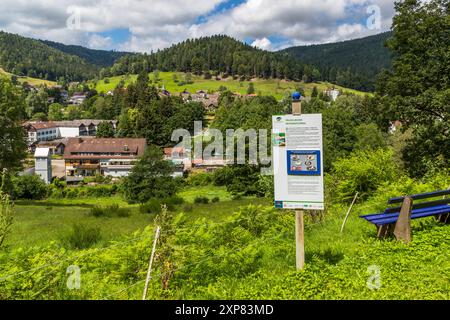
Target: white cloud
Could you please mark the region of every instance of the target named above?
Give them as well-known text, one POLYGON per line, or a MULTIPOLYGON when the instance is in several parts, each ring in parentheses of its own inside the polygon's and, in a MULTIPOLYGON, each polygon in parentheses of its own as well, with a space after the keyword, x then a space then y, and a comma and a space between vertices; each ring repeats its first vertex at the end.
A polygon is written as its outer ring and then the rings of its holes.
POLYGON ((364 36, 381 32, 389 29, 393 13, 393 0, 249 0, 230 9, 213 12, 217 5, 228 0, 31 0, 1 0, 0 29, 28 36, 53 40, 69 44, 79 44, 95 48, 109 48, 114 45, 117 49, 131 51, 148 51, 166 47, 188 38, 217 34, 226 34, 242 40, 251 40, 256 47, 273 50, 290 45, 331 42, 364 36), (369 30, 365 22, 369 17, 366 11, 368 6, 373 4, 379 6, 381 14, 381 30, 369 30), (103 36, 98 33, 116 29, 128 29, 131 37, 116 45, 113 38, 103 36), (67 28, 67 21, 71 15, 79 14, 81 28, 73 30, 67 28), (195 22, 200 17, 208 17, 200 23, 195 22), (273 41, 272 37, 283 40, 273 41))
POLYGON ((376 0, 372 1, 362 0, 290 0, 282 1, 260 0, 249 0, 228 12, 221 14, 200 25, 194 25, 190 29, 192 35, 197 36, 225 33, 241 39, 251 38, 260 39, 275 35, 287 39, 292 44, 304 44, 319 43, 343 40, 382 32, 389 29, 393 13, 393 0, 376 0), (382 22, 380 30, 369 30, 366 26, 365 20, 370 18, 366 11, 368 6, 374 4, 380 8, 382 22))
POLYGON ((107 49, 111 48, 113 41, 111 37, 104 37, 94 34, 89 38, 88 43, 88 47, 92 49, 107 49))
POLYGON ((251 45, 258 48, 265 50, 271 50, 272 48, 272 44, 270 40, 267 38, 265 37, 261 39, 256 39, 251 45))

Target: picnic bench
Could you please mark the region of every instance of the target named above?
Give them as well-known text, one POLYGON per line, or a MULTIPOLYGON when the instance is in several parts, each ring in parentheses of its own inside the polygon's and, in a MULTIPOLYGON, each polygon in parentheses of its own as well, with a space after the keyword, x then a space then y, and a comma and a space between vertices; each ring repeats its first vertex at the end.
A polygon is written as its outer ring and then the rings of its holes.
POLYGON ((363 215, 359 216, 373 224, 377 227, 377 236, 381 238, 394 234, 397 240, 402 240, 406 242, 411 242, 411 220, 433 216, 440 222, 450 224, 450 197, 445 197, 450 195, 450 189, 400 197, 390 198, 387 205, 393 205, 401 203, 401 206, 389 207, 382 213, 363 215), (440 197, 442 199, 418 202, 416 201, 427 199, 435 198, 440 197))

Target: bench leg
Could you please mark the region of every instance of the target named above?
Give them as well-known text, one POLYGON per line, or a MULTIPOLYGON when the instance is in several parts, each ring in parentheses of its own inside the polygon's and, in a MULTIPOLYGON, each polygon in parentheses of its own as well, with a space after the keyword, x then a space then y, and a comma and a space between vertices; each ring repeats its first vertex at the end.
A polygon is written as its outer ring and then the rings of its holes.
POLYGON ((412 209, 413 201, 411 197, 405 197, 400 211, 399 217, 395 225, 394 234, 397 240, 401 240, 407 243, 411 242, 411 213, 412 209))
POLYGON ((384 238, 386 233, 386 229, 387 227, 386 225, 382 225, 380 226, 376 226, 377 228, 377 237, 380 238, 384 238))
POLYGON ((393 234, 395 228, 395 224, 387 224, 389 225, 385 225, 377 226, 377 237, 381 238, 385 238, 393 234))
POLYGON ((439 222, 442 223, 446 224, 450 224, 450 213, 446 214, 443 214, 436 217, 439 222))

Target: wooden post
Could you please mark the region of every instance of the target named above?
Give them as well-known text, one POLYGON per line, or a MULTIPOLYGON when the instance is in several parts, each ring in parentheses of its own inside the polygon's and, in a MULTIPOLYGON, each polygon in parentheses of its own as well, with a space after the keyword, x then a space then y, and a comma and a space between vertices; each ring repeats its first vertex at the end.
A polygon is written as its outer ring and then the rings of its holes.
POLYGON ((411 242, 411 213, 413 201, 411 197, 405 197, 402 205, 398 219, 395 225, 394 234, 397 240, 401 240, 407 243, 411 242))
POLYGON ((296 240, 296 266, 297 270, 302 270, 304 267, 305 262, 304 239, 304 211, 302 210, 296 210, 295 212, 296 240))
POLYGON ((151 278, 152 264, 153 262, 156 249, 157 240, 158 240, 160 233, 160 226, 158 226, 156 230, 154 239, 153 244, 152 252, 150 257, 148 270, 147 273, 145 285, 144 289, 143 296, 142 300, 146 300, 149 282, 150 278, 151 278))
POLYGON ((355 195, 353 200, 348 210, 342 225, 341 228, 341 233, 343 233, 344 228, 347 221, 352 208, 356 200, 359 193, 357 192, 355 195))
MULTIPOLYGON (((304 268, 305 262, 304 238, 304 210, 295 210, 295 223, 296 245, 296 266, 297 270, 301 270, 304 268)), ((293 115, 298 116, 302 115, 301 100, 296 100, 292 102, 292 111, 293 115)))

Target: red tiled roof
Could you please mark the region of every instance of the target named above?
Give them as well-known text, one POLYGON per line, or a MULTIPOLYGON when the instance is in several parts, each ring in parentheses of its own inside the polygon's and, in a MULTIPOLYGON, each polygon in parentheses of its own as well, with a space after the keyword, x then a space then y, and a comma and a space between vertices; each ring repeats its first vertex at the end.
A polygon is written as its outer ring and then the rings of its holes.
POLYGON ((175 153, 176 154, 185 153, 185 148, 181 147, 177 147, 173 148, 164 148, 164 153, 166 156, 170 156, 175 153))
POLYGON ((122 158, 120 157, 129 158, 135 158, 143 155, 146 147, 146 140, 142 138, 69 138, 65 149, 64 158, 70 159, 81 158, 96 158, 107 157, 122 158), (117 156, 113 155, 103 155, 106 153, 117 154, 117 156), (82 155, 82 153, 88 153, 93 155, 82 155))

